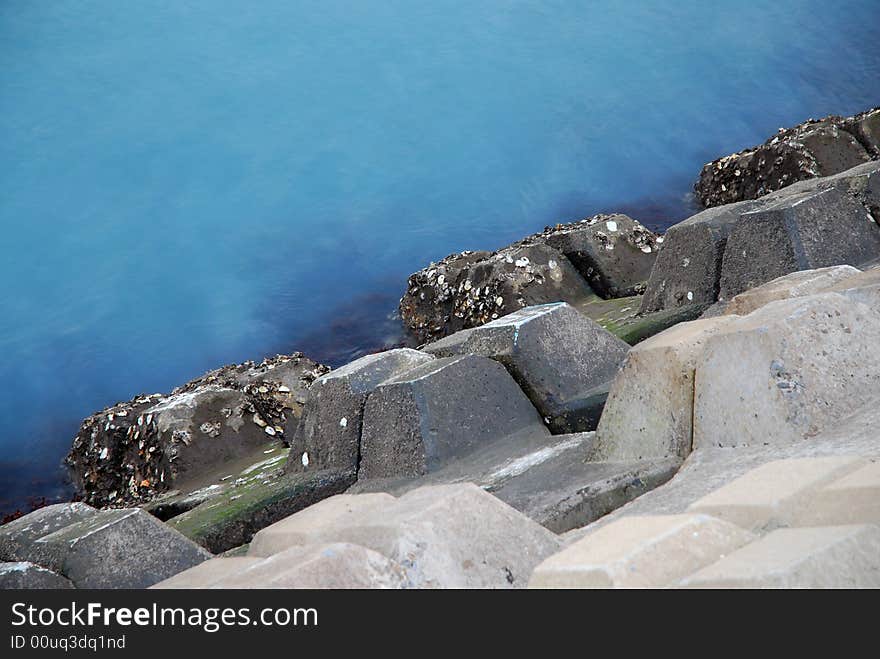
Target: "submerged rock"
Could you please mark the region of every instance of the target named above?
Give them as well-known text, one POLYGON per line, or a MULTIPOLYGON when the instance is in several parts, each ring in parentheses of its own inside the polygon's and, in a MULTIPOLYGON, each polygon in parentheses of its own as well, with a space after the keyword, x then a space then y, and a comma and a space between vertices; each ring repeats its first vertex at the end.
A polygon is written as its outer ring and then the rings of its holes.
POLYGON ((119 506, 150 501, 160 493, 198 481, 206 472, 255 451, 273 439, 285 439, 295 431, 309 387, 315 379, 328 372, 328 368, 297 353, 267 359, 258 364, 250 361, 217 369, 176 389, 170 394, 141 395, 127 402, 119 403, 89 417, 83 423, 66 460, 74 484, 83 500, 95 506, 119 506))
POLYGON ((777 134, 762 144, 718 159, 704 165, 695 189, 697 197, 706 208, 760 197, 798 181, 835 174, 880 156, 880 108, 874 108, 853 117, 828 116, 820 120, 809 120, 792 128, 779 130, 777 134))

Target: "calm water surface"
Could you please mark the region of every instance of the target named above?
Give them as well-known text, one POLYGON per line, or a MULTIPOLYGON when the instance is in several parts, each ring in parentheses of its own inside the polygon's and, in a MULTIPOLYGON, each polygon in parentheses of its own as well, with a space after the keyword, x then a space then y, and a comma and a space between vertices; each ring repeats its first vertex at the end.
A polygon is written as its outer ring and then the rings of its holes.
POLYGON ((497 247, 544 226, 605 210, 625 210, 658 229, 687 216, 690 187, 704 161, 758 142, 778 127, 832 112, 849 113, 880 103, 880 6, 876 1, 592 2, 569 0, 296 0, 231 1, 3 0, 0 11, 0 511, 21 505, 25 497, 64 495, 59 463, 85 414, 140 392, 164 391, 219 364, 299 349, 336 365, 395 338, 395 324, 389 320, 410 272, 455 250, 497 247))

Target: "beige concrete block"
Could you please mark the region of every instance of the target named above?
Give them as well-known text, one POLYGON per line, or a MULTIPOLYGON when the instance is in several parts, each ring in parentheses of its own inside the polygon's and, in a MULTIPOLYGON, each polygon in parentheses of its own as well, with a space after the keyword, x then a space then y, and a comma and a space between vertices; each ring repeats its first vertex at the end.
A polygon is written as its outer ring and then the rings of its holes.
POLYGON ((736 317, 724 316, 682 323, 654 336, 632 348, 613 383, 597 429, 597 439, 591 459, 595 461, 626 461, 657 457, 687 457, 691 448, 695 366, 708 338, 730 323, 736 317))
POLYGON ((844 526, 779 529, 759 540, 740 549, 682 581, 681 585, 686 587, 721 588, 880 588, 880 527, 872 525, 849 525, 844 526))
POLYGON ((801 297, 826 290, 831 286, 859 274, 860 270, 847 264, 790 273, 737 295, 731 299, 724 312, 725 315, 734 314, 744 316, 774 300, 801 297))
POLYGON ((770 462, 756 468, 696 501, 688 507, 689 512, 711 515, 748 529, 759 530, 792 525, 804 507, 809 505, 812 495, 815 491, 839 477, 853 471, 865 462, 859 457, 843 456, 833 457, 788 459, 770 462))
POLYGON ((825 293, 805 297, 772 302, 745 317, 738 317, 708 339, 696 367, 693 447, 754 445, 790 445, 810 439, 856 412, 875 398, 880 376, 880 315, 870 307, 836 293, 825 293))
POLYGON ((544 561, 534 571, 529 583, 529 588, 597 588, 620 587, 658 587, 671 584, 704 566, 708 565, 754 539, 752 534, 732 524, 704 515, 624 516, 595 531, 544 561))
POLYGON ((806 506, 799 510, 794 520, 794 525, 805 526, 856 524, 870 523, 880 525, 880 459, 873 459, 863 466, 816 491, 806 506))
POLYGON ((334 524, 344 525, 354 522, 368 512, 392 505, 396 498, 386 492, 354 495, 342 494, 331 497, 315 504, 259 531, 254 537, 248 549, 248 556, 267 557, 295 546, 315 543, 321 536, 322 530, 334 524))
POLYGON ((242 557, 219 557, 211 559, 171 577, 152 586, 153 589, 188 589, 207 588, 223 578, 236 574, 253 565, 260 562, 261 558, 240 556, 242 557))
POLYGON ((254 589, 277 588, 304 589, 377 589, 402 588, 408 585, 405 573, 399 564, 376 552, 364 547, 346 543, 331 543, 318 545, 296 546, 251 565, 212 584, 213 588, 235 588, 254 589))

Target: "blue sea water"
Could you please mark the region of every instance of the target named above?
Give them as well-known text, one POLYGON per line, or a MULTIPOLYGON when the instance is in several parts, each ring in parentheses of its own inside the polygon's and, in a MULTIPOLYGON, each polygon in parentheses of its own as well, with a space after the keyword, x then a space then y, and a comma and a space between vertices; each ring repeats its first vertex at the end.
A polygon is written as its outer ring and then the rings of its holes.
POLYGON ((689 190, 703 162, 761 141, 778 127, 830 113, 851 113, 880 103, 880 4, 875 0, 593 2, 570 0, 137 0, 3 0, 0 8, 0 511, 20 506, 28 496, 64 496, 60 463, 83 416, 140 392, 164 391, 217 365, 297 349, 337 364, 396 338, 392 314, 410 272, 455 250, 497 247, 544 226, 605 210, 624 210, 658 229, 689 215, 689 190))

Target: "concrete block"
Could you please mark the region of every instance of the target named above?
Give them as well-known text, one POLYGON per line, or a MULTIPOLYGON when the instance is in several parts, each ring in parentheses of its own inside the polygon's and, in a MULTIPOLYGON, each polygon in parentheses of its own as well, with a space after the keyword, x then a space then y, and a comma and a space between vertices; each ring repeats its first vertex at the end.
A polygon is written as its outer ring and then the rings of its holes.
POLYGON ((694 411, 694 446, 785 445, 809 439, 869 403, 876 391, 880 369, 880 321, 876 310, 835 293, 825 293, 804 297, 772 302, 745 317, 737 317, 709 338, 697 363, 694 411))
POLYGON ((723 257, 728 237, 742 214, 758 206, 759 202, 746 201, 705 210, 675 225, 668 230, 649 279, 640 311, 645 313, 697 304, 711 304, 717 300, 723 257))
POLYGON ((880 527, 872 525, 843 526, 779 529, 761 539, 738 550, 682 581, 681 585, 689 587, 720 588, 880 588, 880 527))
POLYGON ((391 506, 396 498, 387 493, 366 493, 354 495, 341 494, 328 498, 259 531, 254 537, 248 549, 248 555, 254 557, 267 557, 292 547, 317 543, 322 529, 331 524, 341 524, 356 523, 363 514, 391 506))
POLYGON ((471 355, 435 360, 385 382, 370 395, 365 406, 361 445, 360 478, 416 477, 437 469, 453 460, 464 456, 487 443, 517 434, 549 434, 534 407, 501 364, 486 358, 471 355))
POLYGON ((604 298, 619 298, 639 293, 648 279, 662 240, 638 222, 623 214, 601 214, 576 222, 548 227, 543 233, 527 238, 524 242, 542 242, 562 253, 586 280, 597 294, 604 298))
POLYGON ((287 470, 293 472, 313 471, 327 469, 357 470, 363 409, 368 394, 384 381, 432 360, 432 356, 415 350, 402 348, 362 357, 317 379, 312 386, 306 401, 302 418, 291 443, 293 459, 288 462, 287 470))
POLYGON ((38 509, 0 527, 0 561, 13 562, 40 562, 33 543, 39 538, 75 523, 89 518, 98 513, 95 508, 80 502, 54 504, 38 509))
POLYGON ((752 534, 734 525, 708 516, 707 515, 624 516, 594 531, 546 560, 536 568, 529 582, 529 588, 560 588, 661 587, 671 584, 753 540, 752 534))
POLYGON ((880 526, 880 459, 873 459, 854 471, 822 487, 812 494, 808 505, 801 507, 794 515, 793 526, 814 526, 860 524, 870 523, 880 526))
POLYGON ((601 413, 610 384, 629 349, 628 345, 565 303, 552 303, 523 309, 476 328, 461 331, 422 348, 438 358, 472 354, 495 359, 504 365, 554 431, 560 433, 581 432, 594 429, 601 413))
POLYGON ((557 536, 475 485, 463 483, 420 487, 383 506, 321 524, 320 515, 310 521, 309 538, 316 543, 350 543, 370 548, 404 567, 408 584, 414 587, 471 588, 499 588, 524 587, 534 566, 562 546, 557 536))
POLYGON ((772 301, 804 296, 825 291, 836 284, 844 282, 862 271, 848 265, 840 265, 795 272, 784 275, 766 283, 737 295, 731 299, 724 311, 724 315, 746 315, 772 301))
POLYGON ((693 424, 694 370, 707 340, 732 321, 732 317, 716 317, 677 325, 648 339, 631 349, 613 384, 597 429, 597 440, 590 459, 597 461, 625 461, 674 456, 684 459, 691 450, 693 424))
POLYGON ((744 213, 731 231, 724 253, 721 273, 719 298, 727 300, 742 292, 765 283, 790 272, 844 264, 856 266, 880 257, 880 228, 862 204, 838 189, 831 188, 789 196, 782 196, 753 211, 744 213))
POLYGON ((261 558, 244 556, 234 557, 217 557, 203 562, 158 583, 149 588, 154 589, 188 589, 207 588, 224 578, 238 574, 247 568, 260 562, 261 558))
POLYGON ((865 462, 862 458, 847 456, 835 457, 797 458, 772 461, 754 469, 691 504, 688 508, 690 512, 710 515, 752 530, 764 530, 795 524, 811 504, 814 493, 825 485, 859 468, 865 462))
POLYGON ((51 571, 29 562, 0 562, 0 590, 27 589, 70 589, 74 588, 73 584, 67 579, 51 571))
POLYGON ((85 520, 65 527, 34 541, 40 556, 46 560, 46 567, 61 574, 71 580, 77 588, 145 588, 210 558, 209 553, 176 531, 139 509, 117 509, 101 511, 85 520))
POLYGON ((213 583, 211 587, 221 588, 351 589, 399 589, 409 586, 405 571, 400 565, 377 552, 362 546, 345 543, 299 546, 293 547, 247 567, 236 574, 231 574, 213 583))

